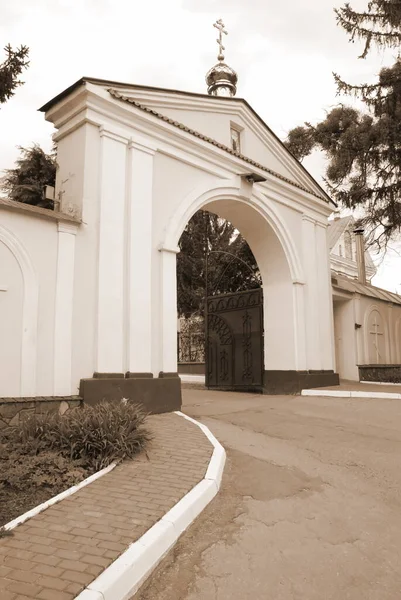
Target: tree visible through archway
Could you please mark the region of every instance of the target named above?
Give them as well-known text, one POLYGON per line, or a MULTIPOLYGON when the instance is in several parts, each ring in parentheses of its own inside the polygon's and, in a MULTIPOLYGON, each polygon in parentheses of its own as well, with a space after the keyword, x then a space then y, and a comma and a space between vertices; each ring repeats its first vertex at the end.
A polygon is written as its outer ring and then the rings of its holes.
POLYGON ((177 283, 178 315, 188 317, 195 313, 203 313, 206 282, 206 251, 208 251, 208 288, 209 294, 218 294, 241 291, 261 287, 261 278, 258 266, 254 256, 246 241, 230 222, 206 211, 199 210, 191 219, 181 236, 179 243, 180 252, 177 257, 177 283))
POLYGON ((178 350, 178 362, 205 362, 205 302, 206 296, 237 292, 261 287, 261 277, 255 257, 246 241, 230 222, 210 212, 199 210, 189 221, 179 241, 180 252, 177 257, 177 308, 179 321, 178 350))

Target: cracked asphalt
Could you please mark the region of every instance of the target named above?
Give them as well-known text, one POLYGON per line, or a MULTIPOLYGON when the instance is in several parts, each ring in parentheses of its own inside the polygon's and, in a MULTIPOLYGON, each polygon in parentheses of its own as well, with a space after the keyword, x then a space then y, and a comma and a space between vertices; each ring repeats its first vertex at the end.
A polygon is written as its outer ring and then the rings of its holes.
POLYGON ((226 448, 227 460, 222 488, 219 494, 182 537, 134 599, 144 600, 401 600, 401 401, 394 400, 326 398, 291 396, 272 397, 185 389, 183 411, 206 424, 226 448))

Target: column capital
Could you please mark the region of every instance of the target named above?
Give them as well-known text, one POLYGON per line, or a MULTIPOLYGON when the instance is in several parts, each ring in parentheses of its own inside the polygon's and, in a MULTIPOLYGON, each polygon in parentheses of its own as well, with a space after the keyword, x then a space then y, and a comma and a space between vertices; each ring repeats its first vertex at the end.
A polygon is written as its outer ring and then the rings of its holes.
POLYGON ((174 247, 170 247, 166 246, 163 244, 162 244, 158 247, 158 251, 161 252, 165 252, 170 253, 177 254, 180 252, 180 248, 178 246, 174 247))
POLYGON ((157 147, 145 141, 143 143, 138 140, 131 138, 128 143, 128 147, 130 150, 133 149, 146 153, 153 156, 157 151, 157 147))
POLYGON ((99 127, 99 133, 101 138, 104 137, 108 138, 121 143, 125 144, 125 145, 129 143, 129 138, 122 135, 116 132, 106 128, 105 128, 104 124, 99 127))
POLYGON ((76 235, 78 230, 78 225, 74 223, 62 222, 58 222, 58 232, 63 233, 68 233, 74 235, 76 235))
POLYGON ((302 220, 308 222, 309 222, 315 225, 317 223, 315 219, 314 218, 309 216, 310 215, 302 214, 302 220))

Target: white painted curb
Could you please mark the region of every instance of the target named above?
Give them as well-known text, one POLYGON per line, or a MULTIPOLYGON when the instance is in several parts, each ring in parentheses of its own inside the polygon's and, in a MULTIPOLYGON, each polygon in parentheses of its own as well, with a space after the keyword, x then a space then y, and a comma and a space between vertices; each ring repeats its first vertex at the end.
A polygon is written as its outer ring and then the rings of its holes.
POLYGON ((196 424, 204 433, 214 447, 213 453, 204 479, 199 483, 137 541, 130 545, 128 549, 83 591, 74 600, 128 600, 141 586, 182 534, 216 495, 220 487, 226 456, 225 450, 207 427, 177 410, 176 414, 196 424))
POLYGON ((184 383, 194 383, 205 384, 205 376, 203 375, 180 374, 179 374, 180 380, 184 383))
POLYGON ((393 386, 397 386, 401 387, 401 383, 385 382, 366 381, 360 381, 359 383, 363 384, 374 385, 380 385, 393 386))
POLYGON ((108 473, 116 467, 117 463, 115 462, 107 467, 93 474, 78 484, 51 498, 45 502, 37 506, 4 525, 2 529, 9 531, 40 513, 55 504, 72 495, 81 489, 108 473))
POLYGON ((317 389, 306 389, 302 390, 301 395, 304 396, 332 397, 354 398, 389 399, 401 399, 401 393, 379 392, 358 391, 336 390, 327 390, 321 389, 315 388, 317 389))

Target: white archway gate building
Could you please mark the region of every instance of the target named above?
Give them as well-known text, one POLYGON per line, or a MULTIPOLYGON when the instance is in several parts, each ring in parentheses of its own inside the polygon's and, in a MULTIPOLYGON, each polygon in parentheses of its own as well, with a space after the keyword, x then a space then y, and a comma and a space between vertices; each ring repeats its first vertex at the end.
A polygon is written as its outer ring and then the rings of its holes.
POLYGON ((142 87, 84 78, 42 107, 47 119, 55 124, 59 166, 55 194, 60 203, 60 211, 81 219, 74 244, 62 260, 74 265, 71 336, 64 348, 65 366, 73 392, 82 379, 81 390, 85 395, 122 393, 130 386, 152 395, 154 390, 170 387, 172 396, 177 395, 177 359, 176 256, 180 235, 193 214, 202 207, 227 219, 238 228, 251 247, 261 271, 264 291, 265 392, 294 392, 303 387, 335 383, 332 302, 326 228, 333 204, 314 180, 292 156, 244 100, 142 87), (233 150, 229 142, 233 126, 240 134, 241 152, 233 150))

